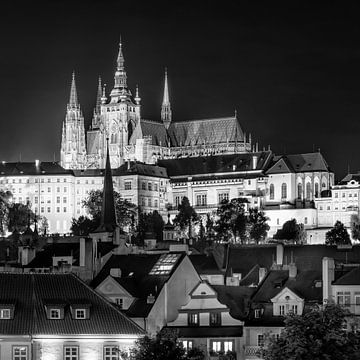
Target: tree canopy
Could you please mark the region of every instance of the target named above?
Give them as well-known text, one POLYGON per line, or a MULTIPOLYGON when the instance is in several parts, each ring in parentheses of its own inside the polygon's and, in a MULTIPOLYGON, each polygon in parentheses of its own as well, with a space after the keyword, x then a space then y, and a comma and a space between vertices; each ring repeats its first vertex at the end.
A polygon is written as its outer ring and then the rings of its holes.
POLYGON ((284 240, 293 241, 299 243, 303 242, 304 240, 304 231, 303 224, 298 224, 295 218, 287 221, 283 224, 282 229, 279 229, 275 235, 274 234, 274 239, 280 240, 284 240))
POLYGON ((325 244, 330 245, 344 245, 351 244, 351 242, 349 234, 343 223, 339 221, 336 221, 333 228, 326 233, 326 237, 325 244))
POLYGON ((301 316, 293 315, 288 316, 285 320, 285 327, 278 339, 268 336, 268 345, 263 352, 263 358, 266 360, 338 360, 338 359, 351 360, 360 359, 360 335, 352 332, 345 331, 343 327, 347 313, 340 307, 336 305, 330 304, 320 308, 315 308, 301 316))
POLYGON ((138 229, 137 227, 138 237, 137 241, 139 244, 143 244, 146 232, 153 232, 157 241, 163 241, 163 235, 164 221, 162 217, 157 210, 149 213, 144 213, 140 212, 139 216, 138 229))
POLYGON ((226 199, 223 200, 217 210, 217 214, 218 218, 216 222, 216 227, 215 227, 219 237, 223 240, 227 241, 232 240, 236 243, 239 237, 241 243, 245 242, 247 219, 245 212, 245 203, 247 203, 247 200, 242 198, 235 198, 230 201, 226 199))
POLYGON ((264 212, 255 208, 250 208, 249 211, 248 219, 249 227, 249 235, 251 239, 255 240, 256 243, 260 243, 258 242, 265 240, 267 233, 270 228, 270 226, 266 222, 270 219, 269 218, 265 216, 264 212))
POLYGON ((174 219, 173 223, 177 226, 183 231, 187 228, 188 228, 188 238, 190 239, 192 236, 192 225, 198 222, 199 218, 195 210, 190 204, 189 200, 187 197, 183 197, 181 204, 178 207, 178 213, 174 219))
POLYGON ((178 342, 176 332, 169 330, 165 331, 163 330, 154 337, 146 336, 137 340, 135 347, 131 350, 131 359, 136 360, 204 360, 204 353, 200 350, 196 348, 187 351, 183 348, 182 344, 178 342))
POLYGON ((357 214, 353 214, 352 216, 351 214, 351 237, 355 240, 360 240, 360 219, 358 215, 357 214))

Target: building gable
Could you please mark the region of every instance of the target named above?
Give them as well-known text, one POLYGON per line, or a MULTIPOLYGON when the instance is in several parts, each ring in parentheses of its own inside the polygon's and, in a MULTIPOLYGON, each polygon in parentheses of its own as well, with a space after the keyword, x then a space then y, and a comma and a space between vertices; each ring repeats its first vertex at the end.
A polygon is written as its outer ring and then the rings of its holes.
POLYGON ((283 157, 282 157, 265 173, 268 174, 272 174, 289 173, 293 173, 294 171, 295 170, 291 169, 290 165, 288 165, 283 157))

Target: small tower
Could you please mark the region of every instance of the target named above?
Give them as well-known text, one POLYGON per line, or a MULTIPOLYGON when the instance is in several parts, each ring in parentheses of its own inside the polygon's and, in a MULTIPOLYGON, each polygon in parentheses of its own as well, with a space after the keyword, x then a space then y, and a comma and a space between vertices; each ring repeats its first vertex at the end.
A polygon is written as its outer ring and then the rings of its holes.
POLYGON ((92 123, 91 128, 92 130, 100 128, 99 127, 101 118, 101 114, 102 94, 102 85, 101 78, 99 75, 98 84, 96 100, 96 104, 93 113, 92 123))
POLYGON ((169 99, 168 81, 167 74, 167 70, 165 67, 165 74, 164 91, 163 100, 161 110, 161 120, 162 120, 164 124, 166 129, 168 129, 170 125, 172 116, 171 107, 169 99))
POLYGON ((69 102, 67 106, 65 119, 63 124, 60 160, 60 165, 67 169, 81 169, 85 167, 86 163, 86 150, 85 139, 84 118, 78 100, 75 79, 75 74, 73 71, 71 85, 69 102))

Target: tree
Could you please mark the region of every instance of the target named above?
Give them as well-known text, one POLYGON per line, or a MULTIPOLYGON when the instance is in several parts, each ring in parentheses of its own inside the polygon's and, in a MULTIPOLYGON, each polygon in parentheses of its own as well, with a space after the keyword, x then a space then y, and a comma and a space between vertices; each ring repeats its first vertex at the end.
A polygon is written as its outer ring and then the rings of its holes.
POLYGON ((263 350, 263 358, 266 360, 332 360, 338 359, 353 360, 360 358, 360 335, 343 330, 343 325, 346 320, 347 312, 337 305, 330 304, 320 308, 315 308, 301 316, 293 315, 288 316, 285 320, 285 327, 279 338, 269 337, 267 348, 263 350))
POLYGON ((360 240, 360 219, 358 215, 357 214, 353 214, 352 216, 351 214, 351 237, 355 240, 360 240))
POLYGON ((235 198, 230 201, 226 200, 227 199, 223 200, 217 210, 218 218, 216 222, 216 229, 218 234, 223 240, 227 241, 233 238, 236 243, 237 241, 237 237, 240 236, 240 242, 243 243, 246 237, 246 232, 247 218, 245 214, 245 203, 247 203, 247 200, 242 198, 235 198))
POLYGON ((274 239, 281 240, 287 240, 301 243, 302 241, 303 243, 304 232, 303 225, 297 223, 296 219, 287 220, 283 225, 281 230, 280 228, 274 236, 274 239))
POLYGON ((190 239, 192 236, 192 226, 193 224, 198 222, 199 218, 195 210, 190 204, 189 200, 187 197, 183 197, 181 204, 178 207, 178 213, 174 219, 173 223, 177 226, 183 231, 187 228, 188 228, 188 238, 190 239))
POLYGON ((47 218, 44 216, 40 216, 38 220, 39 229, 38 229, 41 234, 46 235, 49 228, 49 224, 47 218))
MULTIPOLYGON (((138 218, 137 217, 137 207, 133 204, 128 201, 121 198, 120 194, 114 191, 114 197, 116 214, 118 223, 121 228, 128 227, 132 224, 134 217, 138 218)), ((90 218, 100 224, 102 204, 103 190, 91 190, 88 195, 87 198, 82 201, 82 205, 90 216, 90 218)))
POLYGON ((99 225, 98 221, 90 219, 89 217, 81 215, 78 219, 74 218, 72 218, 72 223, 70 229, 74 235, 83 236, 87 236, 92 232, 96 230, 96 229, 99 225))
POLYGON ((166 331, 161 331, 154 337, 145 336, 136 341, 136 346, 131 351, 131 359, 136 360, 192 360, 204 360, 204 353, 198 349, 187 352, 177 340, 177 335, 175 331, 168 330, 166 331))
POLYGON ((206 231, 206 237, 208 241, 208 242, 212 243, 215 239, 216 232, 215 231, 215 226, 213 217, 212 217, 209 212, 207 215, 205 227, 206 231))
POLYGON ((19 232, 24 232, 28 225, 29 219, 29 215, 31 225, 34 221, 35 215, 30 208, 28 204, 26 205, 19 203, 14 203, 9 206, 8 217, 7 227, 10 232, 16 231, 19 232))
POLYGON ((163 235, 164 221, 161 215, 156 210, 149 213, 144 213, 140 212, 139 216, 138 229, 138 242, 140 239, 140 243, 144 241, 146 231, 147 232, 153 232, 157 241, 163 241, 163 235))
POLYGON ((268 219, 270 218, 266 217, 263 211, 260 211, 256 208, 250 208, 249 211, 248 219, 249 227, 249 234, 251 239, 255 240, 257 244, 261 241, 262 241, 266 238, 268 230, 270 229, 270 227, 267 223, 268 219))
POLYGON ((339 221, 336 221, 333 228, 326 233, 326 237, 325 244, 330 245, 344 245, 351 244, 350 236, 349 235, 343 223, 339 221))
POLYGON ((10 202, 11 197, 12 199, 12 194, 10 191, 6 191, 0 190, 0 234, 3 234, 5 231, 5 227, 6 229, 8 221, 8 217, 10 202))

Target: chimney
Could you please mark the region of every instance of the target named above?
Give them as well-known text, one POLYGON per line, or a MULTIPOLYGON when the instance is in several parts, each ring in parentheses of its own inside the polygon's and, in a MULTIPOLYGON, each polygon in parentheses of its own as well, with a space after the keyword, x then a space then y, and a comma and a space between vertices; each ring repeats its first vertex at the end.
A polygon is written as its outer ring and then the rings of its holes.
POLYGON ((261 283, 261 282, 265 277, 267 273, 267 269, 263 267, 260 267, 259 270, 259 283, 261 283))
POLYGON ((155 301, 155 296, 154 296, 150 293, 147 298, 147 304, 153 304, 155 301))
POLYGON ((335 274, 335 268, 334 259, 332 258, 324 257, 322 261, 322 275, 323 297, 323 303, 327 303, 331 301, 332 297, 332 289, 331 285, 334 280, 335 274))
POLYGON ((127 162, 127 170, 130 170, 130 159, 128 159, 127 162))
POLYGON ((252 166, 253 170, 256 170, 258 161, 258 156, 254 155, 252 157, 252 166))
POLYGON ((35 162, 35 166, 38 167, 39 167, 40 163, 40 160, 36 159, 35 162))
POLYGON ((80 238, 79 251, 79 266, 85 266, 85 238, 80 238))
POLYGON ((276 251, 276 264, 281 266, 283 265, 284 249, 284 245, 280 243, 281 244, 277 244, 276 251))

